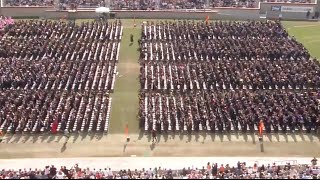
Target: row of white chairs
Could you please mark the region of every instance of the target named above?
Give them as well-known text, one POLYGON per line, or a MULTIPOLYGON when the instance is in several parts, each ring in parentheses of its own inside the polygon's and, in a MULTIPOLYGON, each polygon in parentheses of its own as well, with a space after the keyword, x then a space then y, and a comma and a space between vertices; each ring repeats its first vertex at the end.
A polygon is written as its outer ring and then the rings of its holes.
POLYGON ((81 94, 62 91, 64 92, 47 93, 43 96, 37 97, 31 94, 31 92, 23 93, 25 92, 15 92, 7 97, 0 97, 3 98, 11 98, 18 95, 18 101, 22 101, 22 104, 18 104, 8 99, 5 102, 7 103, 6 107, 10 109, 8 112, 1 111, 1 117, 5 117, 0 120, 0 131, 9 131, 13 133, 28 132, 33 133, 46 132, 50 131, 55 121, 58 122, 57 132, 62 132, 66 130, 71 131, 106 132, 108 131, 110 115, 111 101, 108 93, 102 92, 93 92, 81 94), (15 112, 15 110, 19 110, 22 112, 15 112), (29 100, 33 103, 30 103, 26 100, 29 100))
POLYGON ((113 63, 105 63, 97 61, 87 61, 71 62, 72 61, 65 63, 65 66, 59 66, 61 67, 58 72, 53 69, 52 68, 50 72, 48 66, 43 66, 48 73, 40 74, 37 75, 37 79, 35 81, 31 81, 27 79, 24 87, 22 88, 25 90, 29 89, 34 90, 44 89, 45 90, 107 90, 111 90, 114 88, 115 72, 117 68, 113 63))
MULTIPOLYGON (((155 124, 159 121, 161 125, 161 131, 169 131, 173 130, 178 131, 180 130, 187 131, 188 127, 187 128, 188 121, 191 121, 191 130, 193 131, 197 129, 200 131, 205 130, 210 131, 214 131, 219 130, 218 123, 215 118, 219 116, 223 119, 222 113, 226 115, 228 119, 227 121, 223 120, 222 122, 223 130, 227 130, 227 125, 230 124, 230 131, 243 130, 243 126, 247 126, 247 131, 249 128, 249 124, 242 124, 239 120, 235 121, 232 121, 229 114, 225 114, 230 111, 225 111, 219 108, 214 110, 214 106, 211 106, 209 101, 210 97, 206 94, 200 94, 192 96, 185 94, 178 94, 174 95, 155 93, 143 93, 142 96, 143 105, 141 111, 144 111, 143 115, 141 120, 144 121, 144 130, 149 131, 152 129, 157 129, 155 124), (204 113, 206 117, 206 122, 199 120, 200 115, 204 113), (164 130, 164 122, 168 123, 168 128, 164 130), (200 122, 198 128, 195 127, 196 121, 200 122), (211 124, 215 121, 215 125, 211 124)), ((253 126, 254 130, 257 131, 259 122, 255 122, 253 126)), ((303 125, 301 130, 305 131, 307 126, 303 125)), ((274 132, 274 128, 271 124, 271 131, 274 132)), ((287 125, 286 130, 288 131, 291 129, 287 125)), ((280 123, 279 125, 279 131, 281 131, 280 123)), ((297 126, 295 130, 299 130, 297 126)))
POLYGON ((285 36, 284 30, 279 28, 279 25, 275 22, 269 23, 271 22, 228 22, 230 23, 222 22, 212 22, 206 23, 202 22, 186 21, 165 22, 161 21, 162 22, 147 22, 142 25, 142 39, 150 41, 160 40, 158 41, 164 40, 164 41, 181 39, 194 41, 203 39, 203 35, 207 39, 218 38, 222 38, 227 35, 231 37, 238 38, 259 38, 262 36, 271 35, 270 31, 276 34, 285 36))
MULTIPOLYGON (((206 69, 202 66, 186 64, 181 65, 173 64, 143 64, 141 68, 142 68, 142 74, 140 74, 140 79, 142 83, 142 89, 147 90, 172 90, 181 89, 185 90, 214 89, 273 89, 308 89, 315 89, 320 87, 308 85, 304 82, 306 84, 298 84, 294 85, 290 83, 288 85, 278 82, 274 82, 274 85, 268 84, 266 82, 259 85, 254 86, 252 80, 248 82, 244 82, 244 81, 240 84, 228 82, 223 78, 221 79, 217 78, 213 78, 214 75, 216 77, 222 74, 216 74, 214 70, 215 66, 211 69, 206 69), (208 81, 205 77, 210 73, 210 77, 215 80, 208 81)), ((207 65, 205 68, 213 66, 207 65)))
MULTIPOLYGON (((20 58, 30 59, 28 58, 36 59, 40 59, 44 56, 48 56, 61 58, 62 53, 65 57, 66 55, 64 52, 68 53, 68 57, 73 56, 70 52, 79 52, 81 47, 89 49, 88 45, 94 45, 93 51, 102 48, 96 45, 99 41, 109 42, 117 42, 122 35, 120 37, 120 33, 122 33, 122 28, 120 24, 114 23, 110 25, 106 24, 97 24, 91 27, 87 24, 85 27, 85 25, 80 28, 76 26, 62 26, 56 25, 53 29, 48 30, 44 30, 41 35, 35 35, 31 32, 24 33, 26 35, 19 34, 15 34, 15 36, 11 36, 7 34, 2 39, 11 39, 4 42, 16 44, 22 44, 18 47, 14 46, 13 48, 18 52, 22 51, 26 52, 26 48, 33 47, 42 50, 41 57, 37 56, 38 57, 29 57, 25 56, 20 58), (39 47, 39 43, 41 45, 47 47, 45 48, 39 47), (84 47, 83 43, 88 44, 84 47), (58 53, 52 54, 53 51, 58 53), (43 53, 44 52, 49 52, 49 54, 43 53), (65 31, 62 31, 63 27, 65 31), (51 40, 55 39, 55 41, 51 40)), ((30 24, 25 26, 31 26, 30 24)), ((115 53, 118 51, 116 49, 115 53)))
MULTIPOLYGON (((142 55, 141 60, 145 61, 160 62, 158 61, 173 62, 171 61, 180 62, 214 62, 224 60, 234 60, 235 58, 239 60, 255 60, 257 59, 270 60, 269 54, 273 53, 273 50, 268 51, 267 55, 260 57, 256 55, 251 54, 251 57, 247 54, 252 53, 252 51, 246 49, 243 57, 239 56, 240 52, 237 52, 240 47, 235 48, 228 45, 227 49, 234 49, 231 54, 227 53, 222 47, 217 48, 212 45, 216 44, 220 42, 209 42, 211 43, 198 42, 196 43, 192 42, 187 45, 185 44, 187 43, 169 41, 151 42, 145 41, 140 44, 141 53, 142 55)), ((277 58, 273 58, 282 61, 303 61, 308 60, 307 56, 301 55, 298 56, 288 55, 284 53, 280 56, 277 56, 277 58)), ((293 50, 291 53, 292 54, 296 53, 293 50)))

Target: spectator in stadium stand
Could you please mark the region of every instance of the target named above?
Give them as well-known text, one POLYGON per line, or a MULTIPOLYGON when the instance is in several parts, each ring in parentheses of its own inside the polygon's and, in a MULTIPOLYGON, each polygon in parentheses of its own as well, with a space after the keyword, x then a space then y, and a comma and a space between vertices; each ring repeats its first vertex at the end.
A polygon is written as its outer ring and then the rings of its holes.
POLYGON ((317 165, 317 161, 318 161, 315 156, 311 161, 313 166, 317 165))
POLYGON ((310 17, 310 15, 311 13, 309 9, 306 15, 306 18, 309 19, 310 17))
POLYGON ((268 165, 264 164, 259 165, 256 163, 252 166, 247 165, 246 162, 238 162, 237 167, 232 166, 232 164, 220 165, 216 163, 207 163, 207 170, 204 166, 197 168, 197 167, 178 169, 174 169, 157 167, 153 169, 151 168, 139 170, 126 170, 112 171, 111 168, 97 169, 91 167, 83 168, 79 167, 78 164, 70 168, 63 166, 58 169, 53 165, 47 166, 43 169, 21 169, 17 171, 4 169, 0 171, 0 177, 4 179, 79 179, 98 179, 102 178, 113 179, 170 179, 175 178, 192 179, 204 179, 202 178, 211 179, 241 179, 256 178, 263 179, 261 178, 272 179, 295 178, 311 179, 314 178, 320 178, 318 167, 301 164, 293 164, 288 163, 285 165, 278 165, 274 163, 268 165), (212 166, 212 168, 208 167, 212 166))
POLYGON ((6 2, 7 4, 5 5, 10 6, 54 6, 54 0, 7 0, 6 2))
POLYGON ((319 13, 320 15, 319 11, 316 11, 312 19, 319 19, 319 13))

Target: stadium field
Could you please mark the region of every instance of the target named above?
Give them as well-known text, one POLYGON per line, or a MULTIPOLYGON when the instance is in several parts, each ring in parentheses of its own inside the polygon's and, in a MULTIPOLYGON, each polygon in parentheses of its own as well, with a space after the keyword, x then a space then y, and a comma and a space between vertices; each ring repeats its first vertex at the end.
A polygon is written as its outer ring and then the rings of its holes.
MULTIPOLYGON (((118 66, 118 73, 115 84, 115 91, 111 95, 113 100, 111 110, 109 133, 114 134, 124 133, 124 128, 128 123, 129 133, 139 133, 139 129, 138 127, 139 123, 137 117, 138 113, 139 89, 139 64, 138 40, 141 33, 141 24, 145 21, 171 21, 173 20, 159 19, 121 19, 124 28, 120 51, 120 58, 118 66), (134 37, 134 43, 130 45, 130 37, 131 33, 134 37)), ((291 36, 293 36, 307 48, 313 57, 320 58, 320 51, 318 50, 320 47, 320 22, 294 21, 282 21, 283 24, 286 28, 291 36)), ((92 21, 92 19, 80 19, 75 21, 78 23, 92 21)))
MULTIPOLYGON (((139 54, 137 50, 138 46, 137 39, 139 38, 141 31, 140 25, 145 19, 127 19, 126 20, 122 20, 124 28, 120 52, 119 71, 115 85, 115 91, 112 96, 113 98, 113 102, 111 110, 110 133, 123 133, 126 125, 128 123, 130 133, 138 133, 139 131, 138 127, 139 123, 137 119, 138 109, 138 97, 139 87, 138 82, 139 66, 138 62, 139 54), (130 34, 134 35, 135 42, 130 45, 130 34), (134 27, 134 23, 136 23, 136 27, 134 27)), ((284 20, 283 24, 291 35, 296 37, 298 41, 303 43, 305 47, 309 50, 312 56, 320 58, 320 23, 318 22, 285 21, 284 20)), ((87 20, 80 20, 77 22, 85 21, 87 20)), ((151 21, 160 21, 158 20, 148 20, 151 21)))
POLYGON ((307 22, 291 21, 287 21, 282 23, 284 24, 284 25, 287 29, 290 35, 295 36, 299 42, 303 43, 304 46, 308 49, 312 56, 317 57, 319 60, 320 56, 320 50, 319 52, 320 44, 320 23, 318 22, 307 22))
MULTIPOLYGON (((264 153, 260 153, 260 146, 256 135, 241 135, 235 134, 219 135, 197 134, 190 136, 175 134, 164 135, 159 137, 159 142, 154 146, 151 145, 151 136, 139 134, 139 123, 137 118, 139 106, 139 62, 138 41, 141 31, 140 25, 144 20, 135 20, 136 26, 134 28, 134 20, 129 20, 122 20, 124 28, 120 51, 120 55, 114 93, 111 94, 112 100, 110 123, 108 135, 102 137, 94 134, 74 134, 70 139, 66 139, 61 135, 54 136, 50 135, 38 135, 26 136, 22 135, 6 136, 4 141, 0 145, 0 158, 41 158, 52 157, 56 158, 61 157, 93 157, 130 156, 134 155, 139 157, 144 156, 204 156, 245 156, 282 157, 290 156, 294 157, 319 156, 320 141, 318 136, 314 135, 299 134, 283 135, 266 135, 264 139, 264 153), (131 141, 126 144, 124 135, 126 123, 128 124, 131 141), (130 44, 130 37, 131 33, 134 37, 134 43, 130 44)), ((320 23, 312 22, 283 22, 284 26, 288 29, 289 33, 294 36, 307 47, 313 56, 320 58, 320 52, 316 50, 320 48, 320 23)), ((78 23, 87 20, 77 20, 78 23)))

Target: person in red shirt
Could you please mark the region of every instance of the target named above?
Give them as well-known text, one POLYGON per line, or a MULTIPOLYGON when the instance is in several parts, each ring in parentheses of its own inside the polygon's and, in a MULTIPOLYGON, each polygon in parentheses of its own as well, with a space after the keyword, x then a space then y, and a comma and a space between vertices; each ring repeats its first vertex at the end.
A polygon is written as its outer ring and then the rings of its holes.
POLYGON ((259 136, 262 137, 263 129, 264 129, 264 125, 263 120, 260 120, 259 125, 259 136))
POLYGON ((100 173, 97 173, 96 175, 96 179, 101 179, 101 177, 100 173))
POLYGON ((219 169, 219 172, 222 173, 224 173, 224 169, 225 169, 223 165, 223 163, 219 169))

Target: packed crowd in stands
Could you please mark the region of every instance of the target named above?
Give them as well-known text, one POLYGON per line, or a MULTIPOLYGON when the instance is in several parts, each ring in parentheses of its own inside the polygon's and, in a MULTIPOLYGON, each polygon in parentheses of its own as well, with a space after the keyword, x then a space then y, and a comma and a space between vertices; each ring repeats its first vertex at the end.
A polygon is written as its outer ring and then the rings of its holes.
POLYGON ((208 9, 216 7, 229 7, 254 8, 258 7, 258 1, 256 0, 218 0, 208 1, 208 3, 205 2, 207 1, 189 0, 182 0, 174 2, 175 1, 159 0, 155 0, 139 1, 141 2, 135 1, 129 1, 115 0, 117 1, 112 1, 111 4, 112 9, 121 9, 142 10, 147 10, 164 9, 168 10, 169 9, 208 9))
POLYGON ((110 168, 98 169, 86 167, 81 167, 77 164, 72 167, 61 166, 61 168, 53 166, 55 165, 47 166, 42 169, 28 169, 10 170, 4 169, 0 171, 0 178, 3 179, 179 179, 177 178, 186 179, 315 179, 320 178, 320 169, 317 165, 317 159, 313 158, 311 164, 294 164, 286 163, 285 165, 273 163, 271 164, 260 164, 256 163, 251 166, 246 164, 246 162, 239 162, 236 164, 221 164, 208 162, 207 164, 201 167, 188 167, 181 169, 172 169, 161 167, 141 169, 126 169, 115 171, 110 168))
POLYGON ((261 2, 272 2, 287 3, 314 3, 317 1, 311 0, 261 0, 261 2))
POLYGON ((59 9, 62 10, 68 9, 75 10, 79 8, 90 8, 105 7, 106 5, 106 1, 102 0, 60 0, 59 3, 59 9))
POLYGON ((317 131, 320 121, 320 62, 312 58, 302 44, 289 35, 279 22, 201 22, 179 21, 177 22, 147 22, 142 25, 142 37, 140 41, 140 81, 141 85, 140 106, 140 127, 147 131, 155 130, 159 132, 166 131, 217 131, 221 132, 228 131, 253 131, 257 129, 260 121, 264 122, 266 133, 274 132, 317 131))
POLYGON ((6 0, 6 6, 22 6, 26 7, 31 6, 54 6, 54 0, 6 0))
POLYGON ((42 21, 35 20, 33 21, 20 21, 5 29, 5 35, 1 37, 0 48, 0 131, 17 132, 28 132, 69 131, 106 131, 108 127, 109 114, 111 101, 109 94, 113 89, 117 65, 122 28, 121 21, 108 22, 104 21, 85 22, 79 25, 73 22, 55 21, 46 20, 42 21))
MULTIPOLYGON (((257 8, 260 2, 268 2, 291 3, 314 3, 314 0, 252 0, 212 0, 208 1, 192 0, 181 0, 177 1, 159 0, 130 1, 118 0, 111 1, 107 4, 105 0, 59 0, 59 8, 62 9, 70 8, 68 9, 87 8, 93 8, 102 6, 104 7, 109 5, 111 9, 118 10, 124 9, 135 10, 141 10, 170 9, 207 9, 219 7, 226 7, 249 8, 257 8)), ((6 0, 6 5, 9 6, 54 6, 55 4, 54 0, 6 0)))

